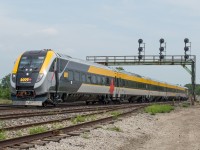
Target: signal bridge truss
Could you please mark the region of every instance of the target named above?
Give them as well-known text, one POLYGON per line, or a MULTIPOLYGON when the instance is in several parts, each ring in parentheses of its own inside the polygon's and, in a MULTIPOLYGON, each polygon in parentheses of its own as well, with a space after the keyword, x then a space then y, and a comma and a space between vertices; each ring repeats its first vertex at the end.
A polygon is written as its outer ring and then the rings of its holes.
POLYGON ((108 66, 121 66, 140 65, 180 65, 191 75, 192 87, 192 93, 193 97, 191 101, 193 105, 196 98, 195 93, 196 75, 196 55, 189 55, 189 58, 185 59, 185 55, 165 55, 163 59, 160 59, 160 55, 144 55, 143 54, 142 59, 138 59, 138 55, 136 56, 88 56, 87 55, 86 60, 108 66), (187 67, 190 66, 191 66, 191 68, 187 67))

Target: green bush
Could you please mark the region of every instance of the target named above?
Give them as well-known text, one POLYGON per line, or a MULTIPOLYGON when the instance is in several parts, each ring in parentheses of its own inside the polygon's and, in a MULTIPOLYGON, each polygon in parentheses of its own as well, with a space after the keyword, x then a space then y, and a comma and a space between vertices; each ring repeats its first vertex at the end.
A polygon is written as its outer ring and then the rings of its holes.
POLYGON ((157 113, 168 113, 172 110, 174 110, 174 107, 170 105, 152 105, 147 107, 146 106, 145 111, 146 113, 150 113, 151 115, 155 115, 157 113))
POLYGON ((10 99, 11 98, 10 95, 10 90, 11 89, 7 88, 0 87, 0 98, 5 99, 10 99))

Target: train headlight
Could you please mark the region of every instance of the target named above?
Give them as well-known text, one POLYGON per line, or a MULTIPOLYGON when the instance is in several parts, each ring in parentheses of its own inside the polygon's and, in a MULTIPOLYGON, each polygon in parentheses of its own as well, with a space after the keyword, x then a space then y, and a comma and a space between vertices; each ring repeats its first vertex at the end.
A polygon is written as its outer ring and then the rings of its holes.
POLYGON ((38 82, 43 78, 44 74, 43 73, 39 73, 38 77, 36 81, 37 82, 38 82))
POLYGON ((16 82, 16 74, 12 74, 12 80, 15 84, 16 82))

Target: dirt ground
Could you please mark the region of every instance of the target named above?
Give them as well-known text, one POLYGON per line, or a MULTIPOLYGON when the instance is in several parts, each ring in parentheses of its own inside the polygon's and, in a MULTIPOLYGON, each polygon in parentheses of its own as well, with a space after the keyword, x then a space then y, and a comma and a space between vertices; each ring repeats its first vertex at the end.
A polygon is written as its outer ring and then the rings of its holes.
POLYGON ((135 150, 133 149, 142 150, 200 150, 200 106, 192 106, 194 107, 186 108, 179 108, 172 112, 167 114, 161 114, 155 115, 156 120, 153 120, 154 124, 154 128, 150 127, 152 131, 150 133, 146 132, 146 134, 144 131, 143 135, 139 138, 130 140, 129 143, 121 147, 119 150, 135 150))

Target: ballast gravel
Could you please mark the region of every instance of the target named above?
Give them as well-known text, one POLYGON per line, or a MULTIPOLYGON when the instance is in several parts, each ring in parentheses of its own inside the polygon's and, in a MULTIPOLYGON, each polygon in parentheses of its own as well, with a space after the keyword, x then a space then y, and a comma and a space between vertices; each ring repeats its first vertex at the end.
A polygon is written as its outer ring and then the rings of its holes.
POLYGON ((149 134, 153 131, 150 129, 154 128, 154 124, 156 119, 155 117, 144 113, 139 113, 141 114, 134 114, 130 117, 122 119, 120 119, 113 124, 103 125, 98 125, 97 129, 93 129, 88 132, 83 133, 79 136, 73 136, 62 139, 59 143, 57 142, 51 142, 49 143, 45 146, 37 146, 31 149, 44 150, 114 150, 118 149, 124 145, 125 144, 130 142, 130 140, 135 139, 141 138, 146 139, 148 138, 148 132, 149 134))
POLYGON ((173 111, 169 113, 162 114, 150 115, 145 113, 133 114, 132 116, 118 120, 114 124, 102 125, 98 125, 98 128, 89 130, 91 132, 83 133, 79 136, 73 136, 63 139, 59 142, 51 142, 44 146, 40 146, 36 145, 36 147, 30 150, 170 150, 174 149, 179 150, 199 150, 200 146, 200 141, 199 143, 200 135, 200 124, 199 120, 200 112, 200 105, 187 108, 177 108, 173 111), (116 131, 117 129, 122 131, 118 132, 116 131))

